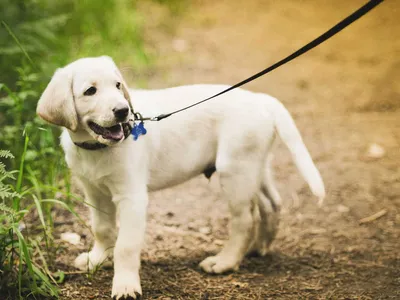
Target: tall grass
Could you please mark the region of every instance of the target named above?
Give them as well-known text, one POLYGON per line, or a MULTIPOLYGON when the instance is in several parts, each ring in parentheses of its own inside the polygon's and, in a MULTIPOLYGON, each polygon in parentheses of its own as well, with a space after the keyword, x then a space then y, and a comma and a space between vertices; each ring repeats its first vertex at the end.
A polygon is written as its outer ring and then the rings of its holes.
POLYGON ((54 243, 52 234, 53 224, 51 211, 54 206, 67 210, 79 220, 83 222, 73 209, 72 202, 66 203, 56 199, 43 198, 44 195, 58 190, 56 187, 44 185, 27 164, 26 157, 29 152, 30 138, 25 131, 23 147, 19 164, 18 170, 8 171, 5 162, 16 159, 9 150, 0 150, 0 286, 0 299, 22 299, 43 297, 47 298, 58 298, 59 294, 56 277, 64 277, 62 271, 55 271, 53 264, 57 248, 54 243))
MULTIPOLYGON (((8 171, 3 160, 15 158, 10 151, 0 149, 0 225, 0 270, 0 299, 23 299, 30 295, 33 296, 58 297, 58 289, 55 284, 56 283, 48 268, 38 263, 34 258, 33 251, 35 250, 32 246, 38 243, 31 239, 27 233, 24 225, 25 219, 32 209, 36 209, 39 213, 40 218, 43 220, 43 228, 46 228, 40 202, 37 198, 33 205, 28 205, 22 209, 21 204, 21 199, 31 197, 36 197, 32 193, 32 189, 26 188, 22 186, 23 168, 24 161, 22 158, 20 171, 8 171)), ((28 147, 24 147, 24 155, 28 147)), ((30 140, 26 135, 26 141, 30 140)))

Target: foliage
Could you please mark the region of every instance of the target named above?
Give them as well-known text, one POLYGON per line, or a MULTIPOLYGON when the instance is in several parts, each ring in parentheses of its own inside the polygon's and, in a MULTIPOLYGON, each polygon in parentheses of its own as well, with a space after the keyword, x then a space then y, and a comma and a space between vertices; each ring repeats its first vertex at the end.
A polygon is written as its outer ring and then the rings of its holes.
POLYGON ((141 25, 143 18, 138 13, 136 9, 136 1, 118 0, 104 0, 102 1, 90 0, 78 2, 74 1, 71 7, 72 13, 67 25, 63 31, 64 35, 70 37, 69 41, 73 46, 68 56, 73 59, 85 56, 109 55, 119 62, 123 62, 136 67, 147 65, 149 63, 148 56, 144 49, 141 25))
MULTIPOLYGON (((15 177, 16 172, 10 172, 5 168, 4 159, 12 159, 14 158, 10 151, 0 150, 0 232, 0 297, 7 297, 10 299, 22 298, 28 295, 36 296, 40 295, 48 297, 57 297, 58 293, 58 289, 52 281, 51 283, 52 276, 45 264, 39 264, 34 260, 33 251, 39 250, 33 246, 38 244, 38 241, 32 240, 27 236, 23 226, 24 220, 30 209, 21 209, 19 204, 22 197, 32 196, 29 190, 21 190, 18 186, 18 182, 15 177)), ((42 213, 41 203, 36 201, 36 209, 42 213)))

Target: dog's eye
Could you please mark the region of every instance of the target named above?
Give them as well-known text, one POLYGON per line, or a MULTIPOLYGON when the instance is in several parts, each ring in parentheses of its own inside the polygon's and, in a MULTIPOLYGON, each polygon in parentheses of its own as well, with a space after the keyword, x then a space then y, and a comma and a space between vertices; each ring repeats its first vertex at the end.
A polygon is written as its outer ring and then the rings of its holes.
POLYGON ((84 95, 89 96, 93 95, 95 94, 97 90, 96 87, 93 86, 89 88, 84 92, 84 95))
POLYGON ((118 82, 116 84, 117 89, 120 89, 121 88, 121 84, 122 83, 118 82))

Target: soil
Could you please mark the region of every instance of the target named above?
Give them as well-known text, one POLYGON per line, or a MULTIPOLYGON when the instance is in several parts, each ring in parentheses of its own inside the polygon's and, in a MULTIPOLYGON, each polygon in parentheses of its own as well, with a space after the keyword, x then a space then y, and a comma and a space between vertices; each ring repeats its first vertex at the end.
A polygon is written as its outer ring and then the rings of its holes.
MULTIPOLYGON (((325 181, 328 194, 323 206, 319 207, 293 164, 286 147, 279 145, 276 150, 275 168, 278 187, 284 200, 279 233, 266 257, 247 257, 237 273, 213 276, 200 271, 198 263, 207 256, 217 252, 228 235, 229 215, 226 202, 218 198, 217 175, 209 181, 202 176, 176 187, 151 194, 146 242, 143 252, 141 274, 144 299, 400 299, 400 110, 400 24, 398 20, 400 5, 395 0, 386 2, 327 42, 305 55, 246 86, 250 90, 269 93, 281 100, 292 114, 308 148, 325 181), (386 150, 382 157, 370 157, 366 151, 374 142, 386 150)), ((136 72, 131 68, 125 68, 124 72, 133 87, 139 82, 147 82, 148 88, 159 88, 192 83, 220 83, 233 84, 255 73, 297 49, 361 6, 366 1, 307 1, 243 1, 204 1, 193 1, 173 18, 155 4, 142 4, 141 9, 147 17, 146 38, 157 61, 148 72, 136 72)), ((65 282, 61 285, 62 299, 109 299, 113 273, 111 269, 98 270, 94 275, 80 274, 71 265, 77 254, 90 248, 92 237, 89 230, 69 216, 69 221, 56 228, 58 232, 71 231, 79 233, 84 239, 80 247, 61 243, 57 264, 60 269, 67 271, 65 282)), ((88 220, 87 209, 80 208, 82 215, 88 220)), ((61 224, 66 217, 60 216, 61 224)))

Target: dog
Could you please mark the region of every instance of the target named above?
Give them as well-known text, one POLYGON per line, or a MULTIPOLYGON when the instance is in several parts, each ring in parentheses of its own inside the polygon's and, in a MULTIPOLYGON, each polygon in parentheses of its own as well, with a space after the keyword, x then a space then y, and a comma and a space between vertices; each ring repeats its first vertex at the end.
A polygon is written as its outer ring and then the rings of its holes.
POLYGON ((83 270, 95 268, 113 253, 114 271, 112 294, 113 299, 140 298, 142 293, 139 274, 141 250, 144 238, 148 192, 158 190, 178 184, 201 174, 211 177, 214 171, 219 172, 221 194, 228 202, 231 215, 230 236, 220 252, 203 260, 199 265, 205 272, 218 274, 237 269, 246 254, 255 251, 264 256, 275 235, 278 228, 281 199, 275 186, 271 166, 272 156, 271 149, 278 134, 290 151, 295 163, 314 195, 321 199, 325 196, 324 184, 290 114, 278 100, 265 94, 236 89, 212 100, 158 122, 145 122, 147 134, 140 136, 135 140, 129 136, 129 121, 133 113, 131 108, 145 116, 154 116, 176 110, 212 95, 226 88, 222 85, 191 85, 158 90, 129 90, 117 66, 109 56, 80 59, 56 71, 37 104, 37 114, 49 123, 64 127, 61 140, 67 164, 82 185, 86 199, 91 205, 91 219, 94 236, 94 246, 89 252, 80 254, 75 261, 75 266, 83 270), (117 231, 117 214, 120 227, 117 231))

